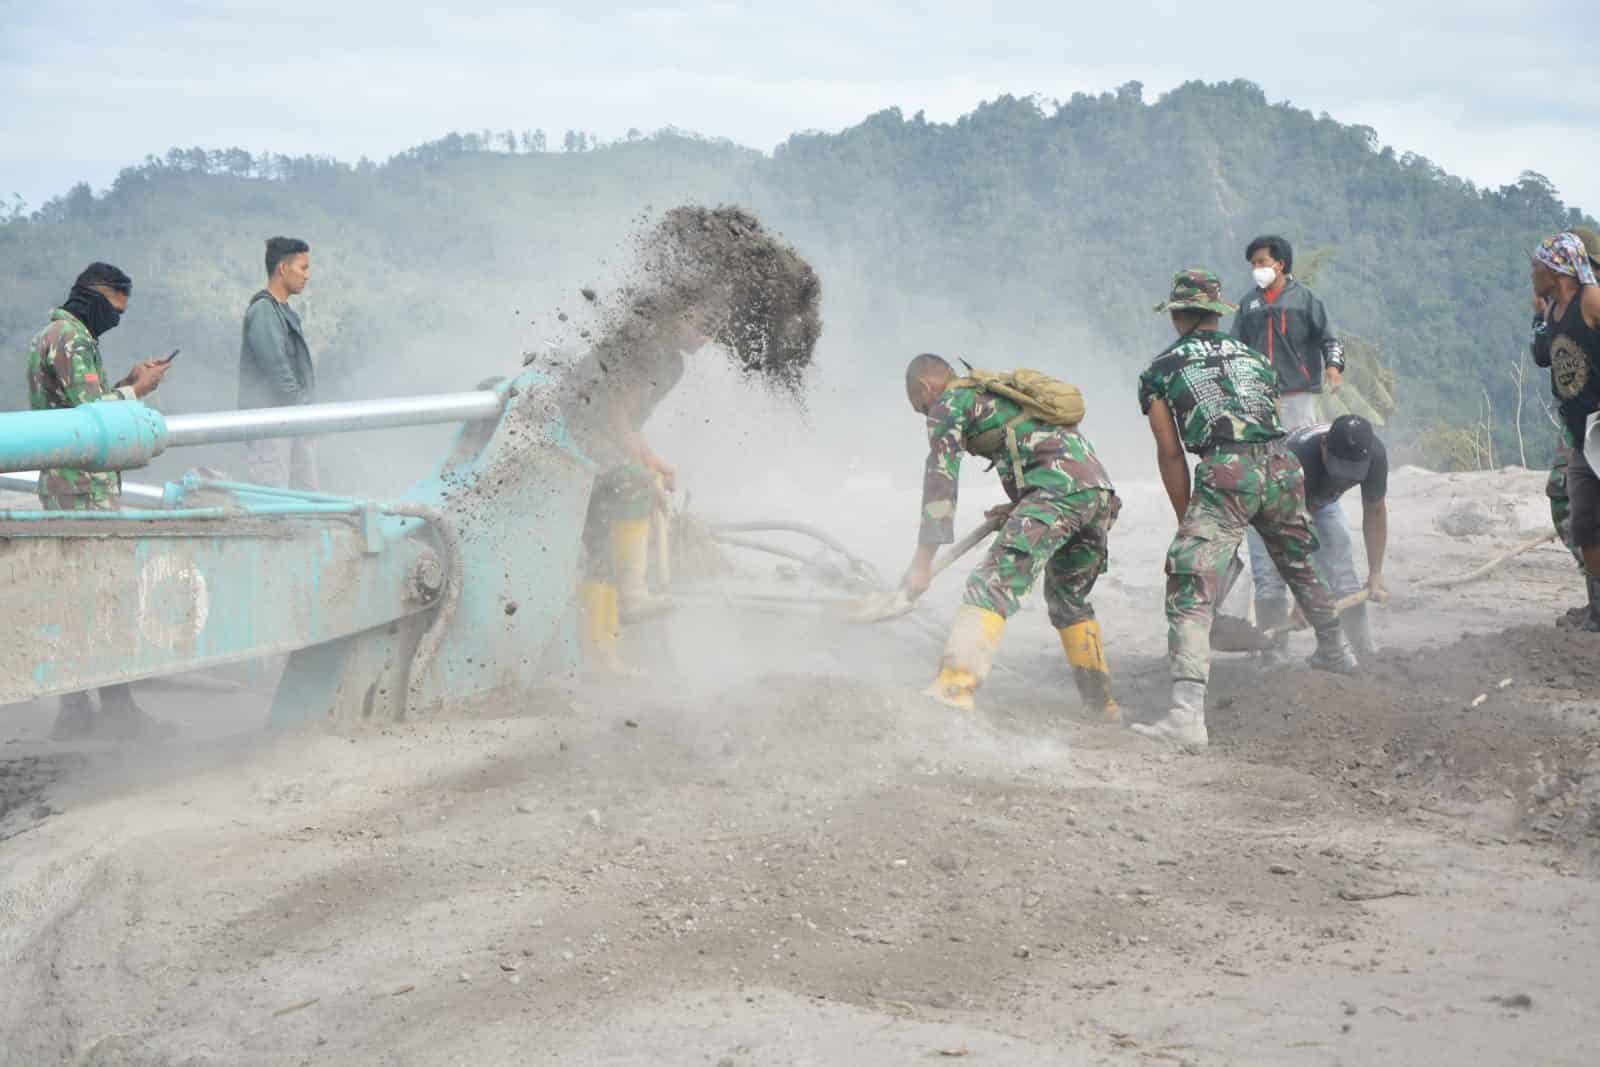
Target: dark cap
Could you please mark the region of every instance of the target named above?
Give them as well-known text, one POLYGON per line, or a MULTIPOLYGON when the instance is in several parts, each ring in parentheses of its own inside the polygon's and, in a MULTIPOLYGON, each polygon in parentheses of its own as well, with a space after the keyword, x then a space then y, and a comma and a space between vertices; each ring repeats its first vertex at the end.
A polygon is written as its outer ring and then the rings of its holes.
POLYGON ((1357 415, 1347 414, 1335 419, 1328 431, 1326 441, 1327 446, 1326 467, 1329 475, 1336 480, 1358 483, 1365 479, 1369 471, 1375 431, 1369 421, 1357 415))
POLYGON ((131 295, 132 280, 125 272, 110 264, 102 262, 94 262, 84 269, 74 282, 74 286, 87 287, 100 286, 131 295))

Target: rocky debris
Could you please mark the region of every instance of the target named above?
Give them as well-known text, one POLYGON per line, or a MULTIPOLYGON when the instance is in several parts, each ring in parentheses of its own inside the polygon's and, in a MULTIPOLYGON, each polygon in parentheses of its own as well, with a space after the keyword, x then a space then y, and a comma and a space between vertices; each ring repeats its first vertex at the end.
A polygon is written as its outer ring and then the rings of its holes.
POLYGON ((1502 502, 1493 507, 1478 499, 1466 498, 1457 501, 1447 507, 1436 516, 1435 523, 1438 528, 1450 537, 1461 538, 1486 535, 1510 527, 1515 520, 1515 506, 1502 502))
POLYGON ((1516 993, 1507 995, 1493 995, 1487 998, 1487 1001, 1509 1009, 1520 1010, 1530 1010, 1533 1005, 1531 996, 1525 993, 1516 993))

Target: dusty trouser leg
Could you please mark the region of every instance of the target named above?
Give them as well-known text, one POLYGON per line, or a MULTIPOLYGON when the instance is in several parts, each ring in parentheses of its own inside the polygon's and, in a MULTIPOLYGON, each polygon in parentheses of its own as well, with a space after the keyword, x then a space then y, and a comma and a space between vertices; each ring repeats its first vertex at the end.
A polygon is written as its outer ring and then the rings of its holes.
POLYGON ((290 439, 274 438, 247 441, 245 447, 248 478, 253 484, 282 488, 290 487, 293 474, 292 467, 292 445, 290 439))
POLYGON ((295 489, 312 492, 319 491, 321 483, 317 465, 315 444, 313 439, 305 437, 290 438, 289 486, 295 489))
MULTIPOLYGON (((59 740, 94 735, 99 735, 125 741, 166 739, 175 735, 176 729, 172 724, 156 720, 143 711, 132 698, 131 689, 127 684, 117 684, 99 688, 100 708, 98 715, 93 712, 88 693, 81 692, 64 695, 51 736, 59 740)), ((41 501, 44 510, 91 511, 113 511, 117 509, 116 499, 96 485, 91 492, 67 496, 43 495, 41 501)))
POLYGON ((1189 505, 1166 556, 1166 609, 1173 704, 1165 717, 1151 724, 1134 724, 1133 729, 1142 735, 1188 748, 1203 748, 1209 743, 1204 718, 1204 700, 1210 665, 1210 631, 1224 568, 1237 550, 1247 524, 1259 506, 1262 479, 1261 463, 1253 453, 1214 453, 1197 464, 1189 505))
POLYGON ((1280 399, 1281 407, 1281 426, 1286 433, 1302 427, 1316 424, 1320 421, 1319 394, 1306 392, 1283 395, 1280 399))
POLYGON ((656 500, 655 480, 652 474, 639 465, 630 463, 607 472, 605 513, 609 528, 606 551, 610 553, 612 577, 618 589, 620 618, 625 622, 638 621, 657 613, 666 606, 660 599, 652 596, 648 588, 650 519, 656 500))
POLYGON ((1346 642, 1329 586, 1319 577, 1311 558, 1320 545, 1304 503, 1304 474, 1297 459, 1288 450, 1280 447, 1268 452, 1260 509, 1252 522, 1317 637, 1317 649, 1308 662, 1315 668, 1351 674, 1358 665, 1346 642))
POLYGON ((1572 540, 1585 565, 1588 590, 1588 609, 1580 628, 1590 632, 1600 632, 1600 481, 1580 448, 1573 448, 1570 452, 1567 474, 1567 487, 1571 508, 1570 517, 1572 540))
POLYGON ((1019 609, 1020 603, 1054 554, 1071 538, 1078 521, 1075 500, 1085 494, 1054 496, 1035 490, 1024 495, 992 543, 984 559, 970 575, 942 657, 938 676, 924 693, 951 707, 970 711, 975 705, 974 694, 986 679, 1003 636, 1007 619, 1019 609))
MULTIPOLYGON (((61 741, 72 740, 88 736, 94 731, 95 711, 89 692, 84 691, 62 694, 59 700, 59 708, 51 730, 51 738, 61 741)), ((103 510, 110 506, 107 498, 97 499, 91 494, 70 495, 41 495, 41 506, 46 511, 103 510)))
POLYGON ((1279 629, 1280 633, 1272 640, 1271 647, 1262 650, 1261 657, 1264 663, 1275 665, 1286 662, 1289 635, 1285 626, 1289 618, 1289 602, 1287 588, 1259 534, 1252 527, 1246 529, 1257 627, 1262 630, 1279 629))
POLYGON ((584 553, 583 579, 578 587, 582 640, 587 667, 602 672, 621 673, 626 671, 619 654, 620 626, 619 588, 612 545, 612 524, 626 511, 627 475, 623 468, 613 468, 599 474, 592 489, 582 534, 584 553))
POLYGON ((1045 569, 1044 597, 1051 624, 1056 629, 1072 670, 1080 699, 1106 721, 1121 721, 1120 707, 1112 696, 1109 667, 1103 648, 1102 632, 1089 599, 1095 583, 1107 567, 1109 530, 1113 517, 1112 494, 1104 490, 1076 495, 1089 498, 1076 509, 1076 528, 1067 542, 1050 557, 1045 569))
MULTIPOLYGON (((1352 541, 1339 500, 1334 500, 1315 510, 1311 515, 1320 545, 1313 555, 1313 564, 1330 589, 1335 599, 1340 600, 1359 592, 1364 585, 1356 574, 1352 541)), ((1340 621, 1357 656, 1374 654, 1377 650, 1372 637, 1367 603, 1360 603, 1339 612, 1340 621)))
MULTIPOLYGON (((1569 464, 1570 448, 1563 442, 1558 443, 1553 464, 1546 485, 1546 493, 1549 503, 1552 525, 1560 540, 1572 553, 1581 571, 1585 570, 1582 554, 1574 542, 1572 533, 1570 497, 1567 488, 1567 472, 1569 464)), ((1557 625, 1567 627, 1581 625, 1588 615, 1588 605, 1586 601, 1579 606, 1567 609, 1563 616, 1558 617, 1557 625)))

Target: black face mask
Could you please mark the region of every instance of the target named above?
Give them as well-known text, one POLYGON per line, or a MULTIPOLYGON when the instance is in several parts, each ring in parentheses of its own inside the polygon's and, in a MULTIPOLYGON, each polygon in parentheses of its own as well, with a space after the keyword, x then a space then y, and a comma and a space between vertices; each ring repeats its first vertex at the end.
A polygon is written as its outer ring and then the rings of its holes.
POLYGON ((80 320, 96 339, 117 326, 122 315, 103 294, 94 289, 82 286, 73 286, 68 299, 61 308, 80 320))

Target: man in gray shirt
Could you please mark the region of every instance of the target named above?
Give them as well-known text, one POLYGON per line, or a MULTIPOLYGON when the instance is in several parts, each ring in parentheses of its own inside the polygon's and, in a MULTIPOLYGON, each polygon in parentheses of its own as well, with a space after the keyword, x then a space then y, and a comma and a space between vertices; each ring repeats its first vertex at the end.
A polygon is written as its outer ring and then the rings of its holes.
MULTIPOLYGON (((315 371, 298 315, 288 303, 288 298, 302 293, 310 278, 309 244, 296 238, 272 237, 266 243, 267 286, 252 297, 243 320, 238 407, 242 409, 288 406, 313 402, 315 392, 315 371)), ((314 451, 307 437, 256 440, 246 444, 250 478, 258 484, 307 490, 318 489, 314 451)))

